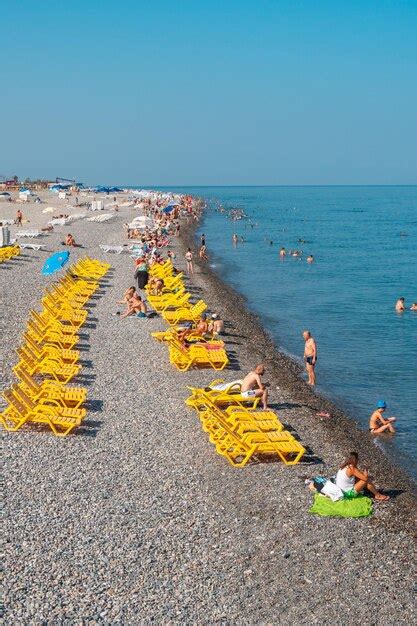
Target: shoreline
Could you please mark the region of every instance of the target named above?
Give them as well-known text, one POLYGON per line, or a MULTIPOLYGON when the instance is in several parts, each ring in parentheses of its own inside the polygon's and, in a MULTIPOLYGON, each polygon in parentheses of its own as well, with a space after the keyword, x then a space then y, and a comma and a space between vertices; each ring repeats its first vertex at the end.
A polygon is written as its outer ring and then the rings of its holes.
MULTIPOLYGON (((271 384, 272 390, 276 386, 288 392, 308 413, 308 417, 315 420, 315 424, 323 434, 323 438, 331 437, 340 448, 340 459, 351 449, 355 449, 362 459, 366 459, 366 464, 371 466, 382 485, 384 476, 390 476, 390 482, 395 482, 398 489, 404 489, 410 498, 410 502, 402 503, 412 511, 414 497, 416 493, 416 485, 414 477, 403 467, 395 462, 383 449, 378 447, 368 433, 360 428, 359 424, 335 401, 312 390, 301 377, 304 369, 295 359, 281 351, 271 335, 263 326, 260 316, 248 309, 248 299, 221 278, 217 272, 208 265, 201 262, 197 254, 194 254, 194 263, 200 270, 198 275, 203 285, 203 295, 209 304, 216 301, 225 321, 244 332, 248 348, 254 359, 254 365, 258 362, 263 362, 267 369, 267 379, 271 384), (332 419, 320 418, 314 414, 320 411, 328 412, 332 419)), ((189 246, 194 250, 198 245, 196 233, 201 224, 201 220, 189 225, 182 225, 180 239, 183 254, 189 246)), ((309 440, 302 440, 308 448, 309 440)))

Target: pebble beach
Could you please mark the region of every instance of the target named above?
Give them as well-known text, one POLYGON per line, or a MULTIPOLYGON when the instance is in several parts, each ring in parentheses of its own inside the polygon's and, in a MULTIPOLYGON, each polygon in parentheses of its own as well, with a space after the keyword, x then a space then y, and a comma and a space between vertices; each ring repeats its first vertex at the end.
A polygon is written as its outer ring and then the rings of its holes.
MULTIPOLYGON (((255 316, 247 311, 244 300, 214 275, 209 267, 196 264, 196 273, 187 285, 194 298, 202 298, 226 320, 226 345, 232 365, 220 374, 228 381, 240 378, 260 362, 266 363, 272 406, 308 450, 301 463, 289 468, 278 462, 252 463, 238 471, 216 454, 193 411, 185 406, 188 386, 202 387, 219 376, 212 370, 175 371, 169 363, 166 347, 152 338, 150 332, 166 329, 162 319, 117 318, 118 301, 133 282, 134 264, 129 254, 107 254, 98 246, 128 244, 123 226, 139 213, 135 207, 120 207, 109 222, 98 223, 78 220, 32 241, 45 244, 45 250, 23 250, 21 255, 0 267, 2 310, 2 388, 13 383, 12 367, 30 309, 38 309, 44 288, 57 278, 40 275, 45 259, 56 250, 69 231, 83 247, 71 250, 72 261, 85 255, 111 263, 112 267, 89 306, 89 323, 81 329, 82 374, 76 382, 88 387, 88 414, 81 427, 68 437, 56 438, 48 431, 25 428, 15 433, 2 432, 3 451, 4 551, 4 620, 10 624, 284 624, 409 624, 414 621, 413 598, 415 551, 413 539, 415 502, 412 483, 337 406, 314 394, 305 384, 298 366, 278 350, 255 316), (392 496, 389 502, 375 503, 373 516, 366 519, 321 518, 308 513, 313 498, 303 482, 317 474, 332 475, 350 450, 357 450, 381 487, 392 496), (321 410, 332 414, 330 421, 316 416, 321 410)), ((25 216, 22 230, 41 229, 50 218, 41 212, 49 203, 63 213, 90 213, 41 191, 42 204, 0 203, 0 219, 14 218, 18 206, 25 216)), ((181 237, 171 239, 177 269, 184 270, 186 247, 196 248, 193 225, 188 226, 181 222, 181 237)), ((17 226, 10 226, 14 238, 17 226)))

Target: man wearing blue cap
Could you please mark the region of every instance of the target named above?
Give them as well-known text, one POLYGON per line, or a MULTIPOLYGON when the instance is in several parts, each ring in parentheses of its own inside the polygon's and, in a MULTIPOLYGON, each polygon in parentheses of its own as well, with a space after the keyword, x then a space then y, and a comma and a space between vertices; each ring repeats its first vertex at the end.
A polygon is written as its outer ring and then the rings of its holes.
POLYGON ((394 417, 384 418, 383 414, 387 407, 387 403, 383 400, 379 400, 377 403, 377 408, 372 414, 370 419, 369 428, 370 432, 375 435, 382 433, 387 431, 391 433, 395 433, 395 429, 392 423, 397 419, 394 417))

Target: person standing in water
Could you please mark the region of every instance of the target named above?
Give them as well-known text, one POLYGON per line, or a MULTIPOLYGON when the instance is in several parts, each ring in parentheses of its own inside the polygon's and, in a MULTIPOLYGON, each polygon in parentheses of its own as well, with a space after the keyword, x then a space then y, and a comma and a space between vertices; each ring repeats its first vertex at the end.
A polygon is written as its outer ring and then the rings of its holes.
POLYGON ((186 267, 187 273, 189 276, 193 275, 193 256, 192 252, 190 248, 189 247, 185 255, 186 263, 186 267))
POLYGON ((233 234, 232 239, 233 246, 236 247, 238 242, 238 238, 237 234, 233 234))
POLYGON ((304 360, 306 364, 306 369, 308 377, 308 384, 313 386, 316 384, 315 367, 317 360, 317 345, 315 340, 311 335, 310 331, 306 330, 303 333, 303 337, 305 341, 304 356, 304 360))
POLYGON ((280 250, 279 255, 282 259, 283 258, 285 257, 287 253, 285 247, 283 247, 280 250))

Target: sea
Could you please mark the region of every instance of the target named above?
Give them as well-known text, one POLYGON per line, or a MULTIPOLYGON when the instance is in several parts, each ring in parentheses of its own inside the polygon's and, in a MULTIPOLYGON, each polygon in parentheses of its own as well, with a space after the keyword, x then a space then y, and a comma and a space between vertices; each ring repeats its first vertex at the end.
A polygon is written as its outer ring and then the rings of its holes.
POLYGON ((388 406, 386 415, 397 417, 397 434, 376 437, 372 444, 380 446, 413 476, 417 476, 416 456, 417 446, 417 311, 409 311, 412 302, 417 302, 417 186, 247 186, 241 187, 182 187, 175 190, 204 198, 208 205, 196 236, 205 234, 210 264, 217 274, 246 298, 249 309, 258 314, 280 349, 301 363, 304 344, 301 331, 309 329, 318 343, 317 391, 336 402, 367 431, 370 416, 378 400, 384 399, 388 406), (303 252, 301 257, 279 257, 280 247, 303 252), (229 218, 229 210, 241 209, 248 217, 235 221, 229 218), (406 311, 400 314, 395 311, 396 299, 405 297, 406 311), (238 235, 239 243, 233 246, 232 235, 238 235), (314 263, 306 263, 307 255, 313 255, 314 263))

